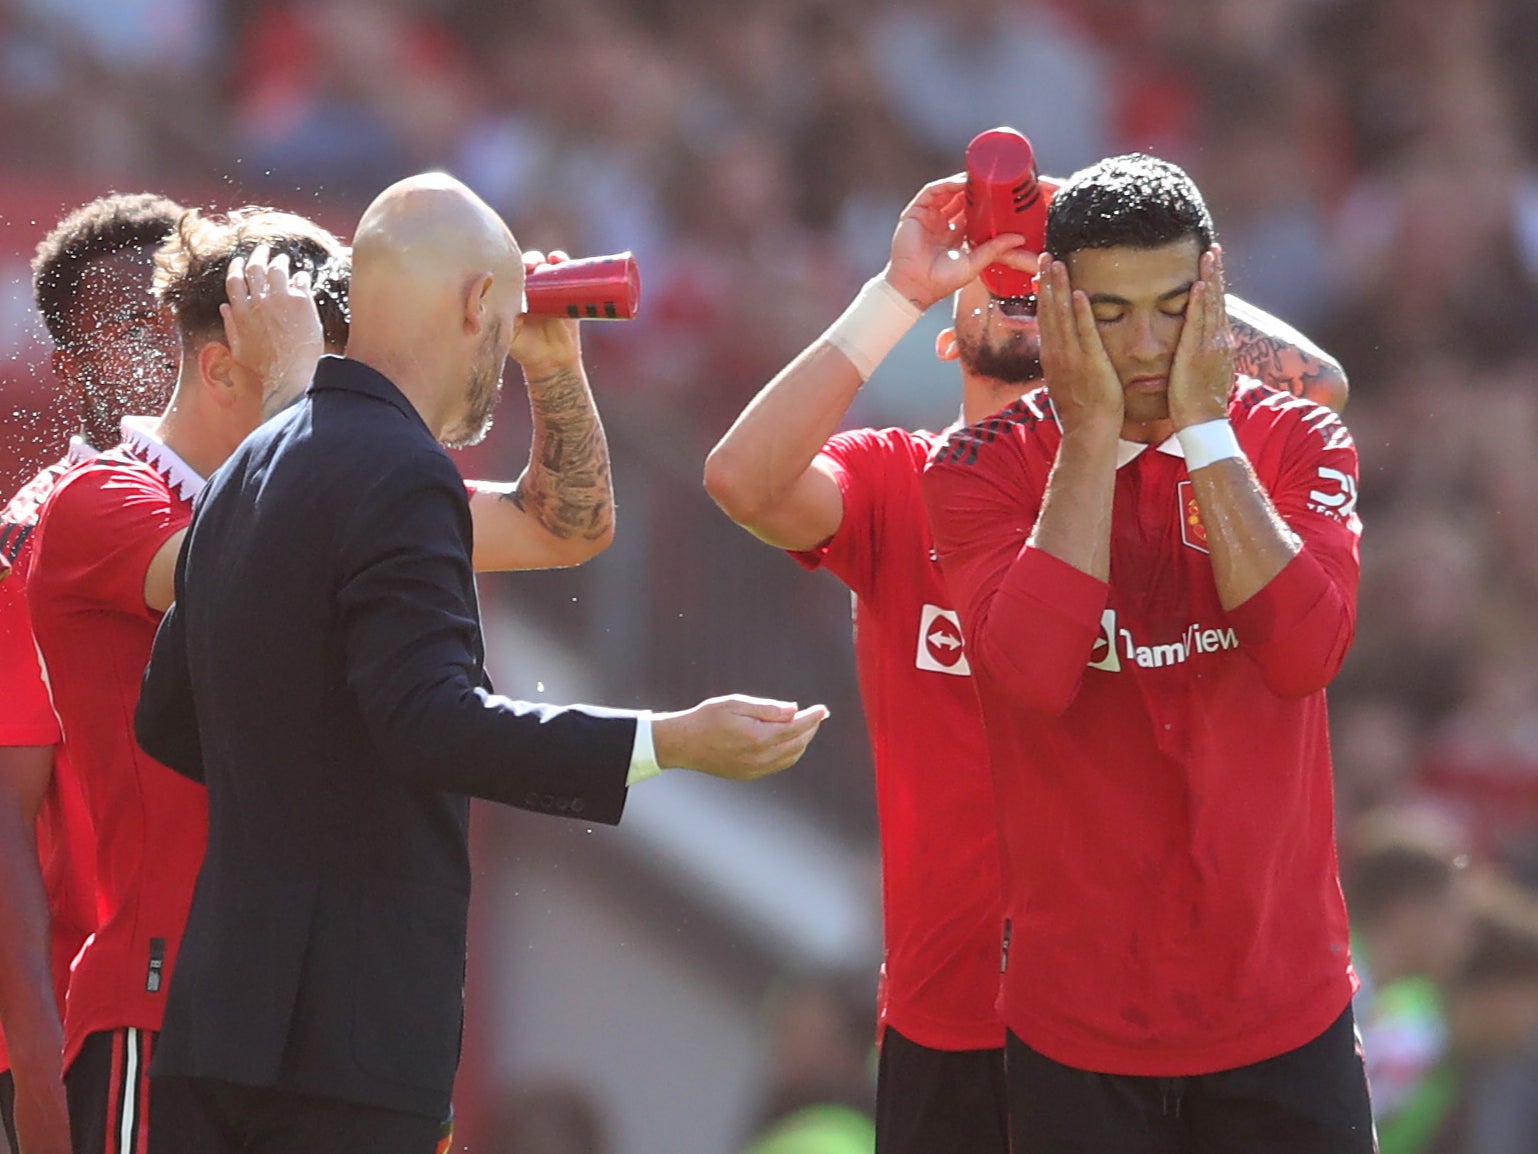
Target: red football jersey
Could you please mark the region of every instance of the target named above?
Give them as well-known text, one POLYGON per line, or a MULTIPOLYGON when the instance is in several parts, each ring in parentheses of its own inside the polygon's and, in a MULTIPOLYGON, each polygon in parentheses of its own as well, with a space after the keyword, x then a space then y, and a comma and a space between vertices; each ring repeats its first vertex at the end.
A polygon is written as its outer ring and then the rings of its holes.
POLYGON ((142 425, 124 422, 125 444, 66 474, 43 507, 27 583, 34 630, 62 728, 65 748, 77 771, 95 828, 99 926, 75 963, 65 1017, 67 1063, 90 1033, 124 1027, 159 1030, 166 993, 206 843, 207 809, 205 790, 149 758, 133 739, 133 716, 160 615, 144 604, 144 582, 148 564, 167 539, 190 522, 191 500, 203 481, 142 425))
POLYGON ((857 668, 873 755, 883 855, 885 957, 880 1019, 920 1045, 948 1051, 1002 1046, 1004 1029, 997 1010, 1001 937, 1001 873, 993 794, 981 717, 957 618, 934 554, 920 486, 924 462, 937 437, 932 433, 887 429, 841 433, 830 440, 821 454, 843 491, 844 518, 836 535, 818 551, 792 554, 809 567, 823 565, 847 584, 853 593, 857 668))
MULTIPOLYGON (((36 475, 0 512, 0 560, 12 568, 9 578, 0 582, 0 724, 0 746, 58 746, 59 727, 39 665, 26 598, 25 581, 40 507, 68 468, 95 457, 95 450, 79 438, 73 439, 68 456, 36 475)), ((40 864, 50 912, 50 951, 58 1007, 64 1008, 71 961, 95 926, 94 840, 83 797, 67 759, 56 749, 53 773, 38 813, 36 826, 40 864)), ((4 1040, 0 1035, 0 1072, 10 1067, 4 1040)))
POLYGON ((1006 862, 1004 1020, 1021 1040, 1058 1062, 1098 1072, 1162 1076, 1191 1075, 1250 1064, 1303 1045, 1323 1032, 1348 1005, 1355 985, 1337 867, 1325 693, 1353 637, 1359 569, 1356 448, 1338 417, 1317 405, 1245 380, 1229 405, 1236 436, 1277 509, 1302 542, 1302 550, 1264 589, 1230 613, 1220 605, 1199 508, 1176 440, 1154 448, 1124 444, 1115 486, 1109 585, 1028 544, 1062 436, 1044 389, 950 439, 927 465, 923 488, 947 580, 957 599, 989 736, 1006 862))

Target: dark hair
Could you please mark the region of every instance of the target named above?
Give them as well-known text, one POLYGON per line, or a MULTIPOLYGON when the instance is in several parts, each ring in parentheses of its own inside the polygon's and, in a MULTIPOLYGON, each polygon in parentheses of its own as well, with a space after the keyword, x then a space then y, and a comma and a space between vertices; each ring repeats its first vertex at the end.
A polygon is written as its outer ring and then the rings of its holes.
POLYGON ((230 263, 236 256, 248 257, 260 244, 267 244, 274 255, 287 254, 292 271, 310 271, 328 349, 345 347, 348 330, 347 290, 350 279, 350 251, 335 235, 303 216, 263 207, 247 206, 223 215, 206 215, 195 209, 186 211, 156 256, 154 292, 173 311, 186 344, 196 344, 223 334, 220 306, 228 301, 224 280, 230 263))
POLYGON ((1046 247, 1053 256, 1062 260, 1075 251, 1122 246, 1141 249, 1155 248, 1192 237, 1203 252, 1215 241, 1215 228, 1202 195, 1192 179, 1175 164, 1144 154, 1132 153, 1103 160, 1074 174, 1052 197, 1047 216, 1046 247))
POLYGON ((1377 923, 1403 903, 1438 898, 1447 892, 1456 880, 1459 862, 1434 846, 1408 834, 1384 836, 1377 844, 1362 846, 1344 874, 1345 890, 1351 917, 1354 923, 1365 927, 1377 923))
POLYGON ((60 221, 39 244, 31 263, 35 303, 55 344, 66 348, 75 336, 72 314, 84 271, 91 262, 124 253, 158 246, 174 229, 184 210, 181 205, 159 194, 147 193, 107 195, 74 210, 60 221))

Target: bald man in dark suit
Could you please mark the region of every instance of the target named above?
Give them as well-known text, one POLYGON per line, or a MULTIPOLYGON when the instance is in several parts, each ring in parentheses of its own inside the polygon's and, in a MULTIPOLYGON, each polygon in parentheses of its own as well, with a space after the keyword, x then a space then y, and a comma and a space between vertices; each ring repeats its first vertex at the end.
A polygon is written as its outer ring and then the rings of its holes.
MULTIPOLYGON (((524 259, 506 225, 466 187, 443 175, 423 175, 390 187, 366 211, 355 234, 348 357, 323 357, 305 399, 252 435, 208 484, 177 566, 175 604, 161 626, 137 716, 139 739, 152 755, 209 787, 210 841, 171 990, 154 1075, 187 1081, 234 1154, 430 1153, 440 1139, 459 1056, 468 892, 468 796, 593 822, 618 823, 630 785, 668 765, 746 780, 797 761, 827 711, 743 697, 717 698, 680 713, 537 705, 495 696, 487 680, 471 562, 472 532, 464 484, 442 447, 475 442, 488 426, 510 350, 528 375, 580 370, 574 323, 524 316, 524 259)), ((183 1154, 174 1135, 157 1135, 156 1154, 183 1154)))

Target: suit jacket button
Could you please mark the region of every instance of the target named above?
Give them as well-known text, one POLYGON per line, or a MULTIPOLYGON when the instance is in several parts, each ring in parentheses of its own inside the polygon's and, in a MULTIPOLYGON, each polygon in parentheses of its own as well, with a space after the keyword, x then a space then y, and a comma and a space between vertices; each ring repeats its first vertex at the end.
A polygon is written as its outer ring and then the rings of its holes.
POLYGON ((540 795, 536 792, 531 791, 524 796, 523 803, 524 807, 529 808, 538 808, 540 801, 540 795))
POLYGON ((571 806, 571 799, 564 797, 557 798, 556 807, 559 812, 566 812, 571 806))
POLYGON ((573 813, 582 813, 585 809, 585 801, 581 798, 573 798, 570 803, 570 811, 573 813))

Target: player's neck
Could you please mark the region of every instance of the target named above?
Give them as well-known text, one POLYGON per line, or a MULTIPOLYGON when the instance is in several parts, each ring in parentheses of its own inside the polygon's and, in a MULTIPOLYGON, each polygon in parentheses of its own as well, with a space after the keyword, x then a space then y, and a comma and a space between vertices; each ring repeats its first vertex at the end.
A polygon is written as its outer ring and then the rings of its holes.
POLYGON ((90 419, 83 421, 78 435, 95 450, 102 451, 115 447, 121 439, 122 416, 131 415, 114 413, 98 419, 90 419))
POLYGON ((1174 435, 1175 429, 1172 420, 1166 418, 1142 423, 1129 420, 1125 421, 1120 435, 1122 440, 1138 444, 1155 445, 1162 444, 1174 435))
POLYGON ((226 426, 229 416, 205 394, 200 381, 184 379, 179 380, 168 405, 156 427, 156 434, 164 444, 201 477, 207 478, 227 459, 242 438, 226 426))
POLYGON ((1040 380, 1017 383, 1008 383, 992 378, 964 374, 964 394, 962 412, 963 422, 969 425, 977 423, 995 414, 1016 401, 1027 392, 1041 384, 1040 380))

